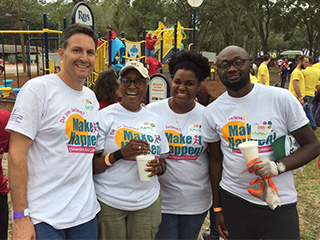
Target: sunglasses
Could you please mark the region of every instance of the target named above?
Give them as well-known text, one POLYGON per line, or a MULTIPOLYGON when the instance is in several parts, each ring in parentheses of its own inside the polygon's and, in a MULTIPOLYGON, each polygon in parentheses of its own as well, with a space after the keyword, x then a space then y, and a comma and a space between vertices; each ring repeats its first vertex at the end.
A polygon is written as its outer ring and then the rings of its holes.
POLYGON ((146 82, 143 80, 139 79, 133 80, 126 78, 120 78, 120 81, 121 85, 126 86, 124 87, 129 87, 131 84, 133 82, 136 88, 141 88, 145 86, 146 82))

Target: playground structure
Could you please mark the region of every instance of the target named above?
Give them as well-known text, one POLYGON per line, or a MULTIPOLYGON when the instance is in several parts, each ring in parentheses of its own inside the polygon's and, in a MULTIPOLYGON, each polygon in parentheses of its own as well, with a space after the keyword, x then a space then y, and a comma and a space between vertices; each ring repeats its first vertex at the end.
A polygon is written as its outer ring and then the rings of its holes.
MULTIPOLYGON (((111 31, 107 34, 110 34, 108 42, 103 38, 99 38, 103 43, 98 47, 96 60, 95 71, 92 76, 87 82, 87 86, 90 87, 94 82, 96 75, 110 67, 114 68, 116 71, 120 71, 125 64, 126 61, 134 60, 138 60, 145 63, 146 59, 145 42, 146 31, 144 28, 141 41, 135 42, 129 40, 125 38, 124 33, 121 34, 121 38, 117 38, 111 41, 111 31)), ((182 42, 186 37, 185 30, 194 30, 191 28, 186 28, 182 27, 180 22, 176 19, 175 25, 169 28, 168 28, 160 21, 157 22, 158 28, 155 30, 148 30, 158 37, 155 47, 155 53, 158 57, 158 60, 163 63, 167 61, 167 60, 173 52, 184 50, 184 46, 182 42)), ((191 45, 189 45, 190 50, 191 45)))
MULTIPOLYGON (((0 96, 9 97, 8 91, 13 91, 7 80, 8 74, 7 72, 4 43, 4 35, 9 34, 13 35, 15 50, 15 66, 16 70, 15 74, 18 88, 14 90, 17 95, 20 89, 19 78, 20 70, 19 72, 17 34, 27 34, 26 49, 26 62, 27 74, 30 80, 36 67, 36 75, 47 74, 53 73, 59 71, 63 65, 56 56, 58 54, 49 53, 49 41, 58 41, 61 31, 47 29, 47 17, 44 13, 43 18, 44 25, 42 30, 15 31, 11 30, 0 30, 0 55, 3 60, 0 64, 3 76, 3 85, 0 85, 0 96), (30 47, 35 48, 35 55, 31 55, 30 47), (36 65, 31 65, 32 57, 36 65), (36 45, 32 47, 31 44, 36 45)), ((124 37, 124 33, 121 34, 121 38, 111 39, 107 41, 102 38, 99 39, 103 42, 98 48, 96 54, 96 59, 95 68, 91 76, 87 77, 86 85, 91 88, 100 72, 107 70, 109 67, 113 67, 116 71, 120 71, 126 61, 133 60, 138 60, 144 63, 146 59, 145 40, 146 31, 144 28, 141 41, 135 42, 128 40, 124 37)), ((152 31, 158 38, 155 47, 155 52, 162 63, 166 61, 170 56, 172 52, 183 50, 184 46, 182 40, 186 38, 184 30, 194 30, 190 28, 183 28, 177 19, 175 25, 168 29, 162 22, 158 21, 158 28, 152 31)), ((66 28, 66 18, 64 18, 64 28, 66 28)))
MULTIPOLYGON (((30 80, 34 67, 31 63, 32 59, 30 48, 32 42, 34 45, 35 53, 33 61, 35 61, 36 65, 36 75, 39 76, 42 70, 42 74, 49 74, 55 72, 55 66, 53 60, 49 58, 49 40, 59 40, 59 35, 63 31, 51 30, 47 29, 47 17, 44 13, 43 18, 44 25, 42 30, 27 30, 29 31, 22 30, 18 31, 14 30, 0 30, 1 41, 0 44, 0 48, 3 61, 1 65, 2 66, 3 82, 4 85, 0 85, 1 96, 8 98, 10 91, 14 91, 15 95, 17 95, 20 89, 20 84, 19 79, 20 73, 19 68, 22 66, 19 66, 18 53, 17 35, 20 34, 20 37, 22 39, 21 35, 27 35, 26 47, 26 62, 22 64, 24 65, 22 69, 27 70, 27 74, 30 80), (14 74, 17 80, 17 89, 12 89, 11 85, 12 81, 11 79, 7 79, 7 75, 9 76, 8 69, 13 66, 11 65, 6 66, 6 54, 4 40, 4 35, 13 36, 14 48, 15 48, 14 57, 15 66, 16 70, 14 74), (49 34, 58 34, 58 36, 49 37, 49 34)), ((66 27, 66 19, 64 19, 64 24, 66 27)), ((21 48, 23 46, 18 46, 21 48)))

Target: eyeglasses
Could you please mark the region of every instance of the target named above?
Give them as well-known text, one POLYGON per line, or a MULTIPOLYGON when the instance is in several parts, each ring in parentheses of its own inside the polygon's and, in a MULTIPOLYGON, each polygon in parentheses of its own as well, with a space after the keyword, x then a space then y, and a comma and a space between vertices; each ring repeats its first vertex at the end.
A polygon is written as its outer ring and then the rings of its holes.
POLYGON ((126 78, 120 78, 120 81, 121 85, 126 86, 124 87, 129 87, 131 84, 133 82, 136 88, 140 88, 144 87, 146 83, 145 81, 140 79, 134 80, 133 80, 126 78))
POLYGON ((218 66, 217 64, 217 67, 222 69, 225 70, 229 69, 231 66, 232 65, 236 68, 238 69, 242 67, 243 67, 243 66, 245 62, 246 61, 251 59, 245 59, 237 58, 233 60, 233 62, 226 61, 222 61, 218 66))

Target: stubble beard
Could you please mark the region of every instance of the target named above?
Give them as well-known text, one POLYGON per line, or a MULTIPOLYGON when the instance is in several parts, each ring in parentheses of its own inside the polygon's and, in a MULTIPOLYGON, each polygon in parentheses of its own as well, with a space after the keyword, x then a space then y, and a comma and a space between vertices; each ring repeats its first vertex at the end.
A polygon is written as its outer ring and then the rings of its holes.
POLYGON ((239 81, 235 83, 230 82, 225 79, 224 80, 223 82, 222 80, 223 85, 228 89, 235 91, 239 90, 245 87, 248 83, 249 81, 250 83, 249 71, 247 74, 247 77, 241 76, 241 77, 240 81, 239 81))

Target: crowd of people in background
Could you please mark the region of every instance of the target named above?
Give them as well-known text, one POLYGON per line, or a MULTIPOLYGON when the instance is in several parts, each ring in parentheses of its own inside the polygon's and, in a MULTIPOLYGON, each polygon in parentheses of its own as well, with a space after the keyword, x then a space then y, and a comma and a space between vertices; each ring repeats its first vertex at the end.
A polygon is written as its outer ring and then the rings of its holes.
MULTIPOLYGON (((277 65, 279 68, 280 83, 274 85, 283 88, 287 87, 292 94, 299 100, 310 122, 310 124, 313 130, 317 130, 319 123, 320 113, 318 109, 319 102, 318 97, 315 97, 320 87, 320 62, 315 63, 313 58, 302 55, 297 57, 296 59, 288 59, 288 57, 281 58, 277 61, 277 65)), ((250 77, 251 83, 259 83, 265 85, 270 85, 270 77, 268 65, 271 60, 270 54, 265 54, 258 70, 257 76, 256 78, 255 65, 252 61, 251 66, 250 77)))
MULTIPOLYGON (((319 63, 312 65, 314 59, 303 56, 298 57, 296 66, 289 75, 292 66, 287 58, 280 64, 281 88, 270 86, 271 81, 268 66, 271 60, 270 55, 266 53, 258 69, 244 48, 229 45, 219 53, 216 63, 216 71, 226 91, 215 100, 202 81, 210 77, 211 69, 207 58, 194 51, 173 53, 168 62, 169 72, 172 77, 169 98, 145 105, 145 97, 151 76, 163 68, 162 63, 154 61, 154 44, 158 37, 148 33, 146 37, 148 59, 145 65, 138 61, 130 61, 117 73, 112 69, 100 73, 92 91, 84 85, 86 79, 93 71, 98 40, 93 31, 85 26, 74 24, 65 29, 61 37, 59 56, 64 63, 61 72, 31 79, 21 89, 10 117, 8 112, 0 111, 0 163, 4 152, 8 151, 9 177, 12 198, 13 220, 12 239, 197 239, 206 216, 210 211, 211 233, 202 237, 207 239, 300 239, 297 205, 297 192, 294 185, 293 170, 307 164, 320 154, 319 143, 313 131, 320 122, 320 91, 315 93, 315 88, 320 82, 319 63), (259 156, 246 163, 238 145, 249 140, 257 143, 259 156), (152 155, 144 169, 148 174, 148 181, 140 180, 136 157, 142 155, 152 155), (292 152, 287 152, 285 141, 290 136, 300 146, 292 152), (282 89, 289 80, 289 91, 282 89)), ((8 220, 7 194, 9 190, 0 164, 0 239, 6 239, 8 220)), ((108 25, 107 30, 114 30, 108 25)))

